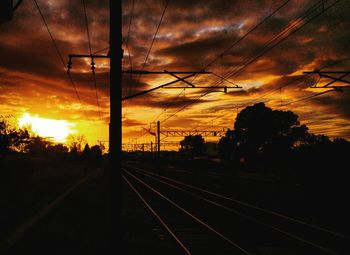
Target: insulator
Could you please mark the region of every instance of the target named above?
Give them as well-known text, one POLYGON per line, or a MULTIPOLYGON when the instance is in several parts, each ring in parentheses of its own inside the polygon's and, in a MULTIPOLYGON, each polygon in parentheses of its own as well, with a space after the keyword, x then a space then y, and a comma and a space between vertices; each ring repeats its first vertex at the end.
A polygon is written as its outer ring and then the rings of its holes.
POLYGON ((93 59, 92 57, 91 68, 93 73, 95 73, 95 69, 96 69, 94 60, 93 59))
POLYGON ((72 69, 72 62, 70 57, 69 60, 67 64, 67 72, 69 75, 70 72, 71 67, 72 69))

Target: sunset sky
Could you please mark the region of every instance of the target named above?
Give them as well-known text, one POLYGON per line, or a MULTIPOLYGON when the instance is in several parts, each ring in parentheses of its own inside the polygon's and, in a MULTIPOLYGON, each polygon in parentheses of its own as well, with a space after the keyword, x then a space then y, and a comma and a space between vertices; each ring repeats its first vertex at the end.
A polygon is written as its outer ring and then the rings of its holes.
MULTIPOLYGON (((326 90, 308 88, 316 83, 322 85, 329 81, 314 75, 303 76, 302 72, 316 69, 345 71, 350 69, 350 52, 349 48, 350 34, 350 1, 325 0, 325 7, 336 4, 265 54, 254 60, 238 73, 229 77, 230 81, 243 87, 243 89, 229 89, 229 93, 211 93, 196 100, 206 90, 161 89, 123 103, 123 134, 124 144, 135 140, 139 143, 154 141, 154 137, 145 131, 150 127, 150 122, 160 120, 163 129, 172 130, 215 129, 232 128, 236 114, 242 107, 261 101, 274 109, 291 110, 298 114, 302 123, 307 124, 313 133, 350 139, 350 91, 344 88, 343 93, 332 92, 305 100, 297 101, 326 90), (173 115, 190 102, 194 103, 173 115)), ((109 105, 109 60, 96 60, 96 73, 99 103, 98 107, 89 59, 74 60, 71 73, 81 99, 80 103, 60 61, 45 26, 33 1, 25 0, 16 12, 13 21, 0 25, 0 115, 13 114, 18 120, 23 117, 56 120, 69 133, 85 135, 91 145, 108 139, 109 105)), ((321 1, 309 0, 271 1, 233 0, 170 0, 145 66, 146 71, 199 71, 286 1, 285 6, 211 65, 206 70, 225 77, 258 54, 267 42, 282 31, 288 25, 293 28, 301 15, 321 1)), ((142 69, 142 68, 167 0, 124 0, 123 5, 123 46, 124 50, 123 69, 129 69, 142 69)), ((77 53, 87 54, 89 50, 82 1, 62 0, 37 0, 49 27, 66 62, 68 54, 77 53)), ((86 0, 89 25, 93 52, 108 48, 109 38, 108 0, 86 0)), ((168 75, 136 75, 124 74, 123 91, 124 96, 169 82, 175 79, 168 75)), ((200 86, 218 85, 223 86, 233 86, 214 75, 201 75, 194 80, 194 84, 200 86)), ((321 7, 313 10, 315 14, 322 12, 321 7)), ((100 53, 106 54, 108 49, 100 53)), ((345 84, 335 83, 340 86, 345 84)))

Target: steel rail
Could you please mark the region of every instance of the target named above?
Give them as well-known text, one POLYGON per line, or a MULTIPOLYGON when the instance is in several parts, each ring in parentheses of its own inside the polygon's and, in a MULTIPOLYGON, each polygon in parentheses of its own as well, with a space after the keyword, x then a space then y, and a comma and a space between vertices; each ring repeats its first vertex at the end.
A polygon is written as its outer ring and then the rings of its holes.
POLYGON ((334 255, 338 255, 340 254, 336 252, 322 246, 297 235, 291 233, 287 231, 270 224, 261 221, 251 216, 249 216, 238 211, 234 209, 221 204, 206 198, 202 196, 186 190, 180 187, 167 182, 155 177, 148 174, 142 174, 141 172, 142 175, 147 176, 159 182, 181 191, 216 206, 233 213, 241 217, 253 222, 257 223, 287 236, 291 238, 309 245, 313 247, 334 255))
POLYGON ((183 250, 186 254, 191 255, 191 253, 181 241, 170 228, 159 215, 150 205, 146 200, 140 193, 129 181, 125 176, 125 175, 122 174, 122 177, 124 180, 128 185, 137 195, 146 206, 158 220, 161 224, 169 233, 183 250))
POLYGON ((267 209, 245 202, 225 196, 211 191, 206 190, 202 188, 192 185, 167 177, 136 167, 126 166, 128 167, 140 170, 144 172, 146 172, 150 174, 176 183, 196 190, 215 196, 224 199, 244 206, 250 208, 258 210, 267 214, 268 214, 281 218, 306 226, 310 228, 330 234, 340 238, 346 239, 350 240, 350 237, 344 234, 339 233, 328 229, 311 224, 294 218, 274 211, 267 209))
POLYGON ((216 230, 194 215, 192 214, 169 198, 157 190, 152 187, 148 184, 125 169, 123 169, 125 173, 126 173, 142 184, 146 187, 165 200, 184 213, 196 221, 201 225, 211 231, 230 244, 239 250, 244 254, 246 254, 250 255, 250 253, 246 250, 224 235, 216 230))

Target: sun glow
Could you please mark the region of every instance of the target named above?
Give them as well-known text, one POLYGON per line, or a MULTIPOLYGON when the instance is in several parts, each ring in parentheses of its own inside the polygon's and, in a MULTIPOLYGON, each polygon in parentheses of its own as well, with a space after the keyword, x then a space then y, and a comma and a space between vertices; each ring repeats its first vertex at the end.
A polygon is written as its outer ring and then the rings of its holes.
POLYGON ((26 126, 30 126, 33 132, 43 137, 49 137, 53 138, 57 142, 66 142, 67 136, 70 134, 74 133, 73 128, 75 125, 64 120, 59 120, 43 118, 38 117, 38 115, 31 116, 30 114, 26 113, 19 119, 19 126, 22 127, 26 126))

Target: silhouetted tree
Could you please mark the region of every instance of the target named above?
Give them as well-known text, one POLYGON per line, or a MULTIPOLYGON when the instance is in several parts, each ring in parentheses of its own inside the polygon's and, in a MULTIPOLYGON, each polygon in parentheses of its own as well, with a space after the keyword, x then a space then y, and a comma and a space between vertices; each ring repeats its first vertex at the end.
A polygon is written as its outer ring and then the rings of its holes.
POLYGON ((181 149, 181 151, 190 152, 192 156, 196 156, 201 155, 205 152, 204 140, 202 136, 200 135, 193 135, 195 136, 189 135, 184 138, 184 140, 180 141, 181 149))
POLYGON ((83 159, 87 160, 88 159, 90 158, 91 150, 89 144, 87 143, 84 148, 82 154, 83 159))
POLYGON ((47 141, 43 138, 39 136, 35 136, 37 137, 32 137, 30 141, 26 147, 27 151, 31 154, 36 155, 42 155, 46 153, 48 148, 50 144, 51 146, 51 142, 47 141))
POLYGON ((98 162, 102 159, 102 150, 99 145, 95 145, 91 147, 90 152, 90 156, 93 161, 98 162))
POLYGON ((234 155, 233 156, 234 141, 233 134, 234 136, 234 131, 232 130, 228 130, 224 136, 219 140, 218 145, 218 153, 221 158, 228 160, 232 160, 234 155))
POLYGON ((69 143, 68 144, 70 151, 77 151, 75 152, 80 153, 82 150, 82 146, 87 143, 84 135, 80 135, 74 136, 75 135, 70 135, 68 138, 69 143))
POLYGON ((0 121, 0 153, 5 153, 9 151, 10 143, 10 136, 9 138, 7 123, 4 121, 0 121))
POLYGON ((29 141, 30 135, 28 129, 24 128, 23 129, 19 128, 11 127, 6 120, 1 120, 0 123, 0 153, 7 153, 11 151, 11 150, 16 151, 24 151, 25 148, 29 141))
MULTIPOLYGON (((248 106, 237 115, 234 125, 234 130, 229 130, 224 137, 220 139, 218 147, 220 156, 225 159, 230 159, 237 163, 243 163, 251 168, 257 168, 267 170, 269 169, 278 174, 282 174, 281 169, 277 172, 274 170, 279 169, 283 161, 286 166, 287 161, 291 159, 291 155, 292 149, 299 145, 307 143, 310 138, 308 128, 304 125, 300 125, 297 115, 290 111, 272 110, 263 103, 259 103, 252 106, 248 106)), ((282 169, 287 172, 287 166, 282 169)))
POLYGON ((49 145, 46 147, 46 151, 51 154, 58 155, 60 155, 68 153, 69 150, 68 147, 60 143, 61 144, 57 144, 49 145))
POLYGON ((319 146, 328 145, 332 143, 331 139, 327 136, 325 135, 321 135, 309 134, 304 144, 302 145, 311 146, 319 146))
POLYGON ((102 154, 104 154, 106 149, 105 144, 104 146, 103 142, 99 142, 99 146, 101 150, 102 154))
POLYGON ((77 159, 79 155, 79 153, 77 149, 77 147, 70 147, 69 152, 70 158, 75 159, 77 159))
POLYGON ((264 151, 272 146, 279 147, 279 149, 284 148, 291 148, 296 142, 305 140, 307 136, 307 127, 304 125, 300 125, 297 115, 290 111, 273 110, 270 108, 266 107, 264 103, 260 103, 247 107, 240 112, 237 117, 234 125, 235 135, 235 142, 240 146, 248 146, 251 151, 256 152, 264 151))

